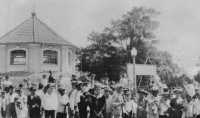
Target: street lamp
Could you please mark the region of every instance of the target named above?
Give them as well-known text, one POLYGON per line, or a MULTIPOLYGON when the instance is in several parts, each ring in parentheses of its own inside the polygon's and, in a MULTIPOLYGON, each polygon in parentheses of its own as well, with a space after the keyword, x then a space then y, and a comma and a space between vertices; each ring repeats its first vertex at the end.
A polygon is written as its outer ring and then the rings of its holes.
POLYGON ((133 47, 131 51, 131 54, 133 58, 133 89, 135 93, 136 96, 137 93, 137 84, 136 77, 135 64, 135 58, 137 54, 137 51, 135 47, 133 47))

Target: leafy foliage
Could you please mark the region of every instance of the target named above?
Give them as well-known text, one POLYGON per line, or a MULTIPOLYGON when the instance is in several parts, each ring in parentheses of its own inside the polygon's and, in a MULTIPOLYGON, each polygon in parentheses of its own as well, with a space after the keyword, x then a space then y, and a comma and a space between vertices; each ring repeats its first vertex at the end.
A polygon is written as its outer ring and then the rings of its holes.
MULTIPOLYGON (((78 64, 77 67, 84 72, 88 72, 96 74, 96 79, 101 79, 99 78, 104 77, 107 72, 108 77, 112 80, 118 81, 121 74, 126 72, 126 63, 132 63, 131 49, 134 47, 137 49, 136 63, 141 64, 153 64, 157 65, 158 69, 158 73, 162 80, 166 80, 169 83, 174 76, 178 69, 178 66, 172 62, 172 57, 169 53, 164 51, 160 51, 156 48, 155 48, 154 44, 158 42, 156 39, 156 30, 160 24, 154 19, 160 14, 156 10, 149 8, 149 9, 142 7, 139 8, 135 7, 127 13, 123 15, 121 19, 115 21, 113 20, 110 27, 106 27, 102 33, 93 32, 89 34, 88 40, 92 44, 82 49, 79 53, 78 59, 82 62, 78 64), (148 58, 149 57, 160 57, 158 58, 148 58)), ((148 83, 147 81, 142 83, 148 83)))

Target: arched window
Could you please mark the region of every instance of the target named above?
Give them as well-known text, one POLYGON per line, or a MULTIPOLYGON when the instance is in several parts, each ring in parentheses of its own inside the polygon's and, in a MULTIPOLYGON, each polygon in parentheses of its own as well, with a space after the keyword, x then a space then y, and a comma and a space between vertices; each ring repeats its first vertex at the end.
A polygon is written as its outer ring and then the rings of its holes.
POLYGON ((56 64, 57 66, 58 62, 58 55, 57 51, 51 50, 46 50, 44 51, 43 52, 43 64, 56 64))
POLYGON ((26 65, 26 51, 24 50, 14 50, 10 52, 10 64, 13 65, 26 65))

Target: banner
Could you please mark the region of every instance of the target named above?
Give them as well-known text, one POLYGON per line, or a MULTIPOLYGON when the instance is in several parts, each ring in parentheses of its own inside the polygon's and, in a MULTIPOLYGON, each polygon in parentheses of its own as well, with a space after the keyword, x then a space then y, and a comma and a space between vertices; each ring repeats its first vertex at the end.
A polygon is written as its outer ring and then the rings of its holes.
MULTIPOLYGON (((139 64, 135 64, 135 71, 136 75, 156 75, 157 70, 155 65, 151 65, 139 64)), ((128 76, 129 76, 133 75, 133 64, 127 64, 127 70, 128 76)))

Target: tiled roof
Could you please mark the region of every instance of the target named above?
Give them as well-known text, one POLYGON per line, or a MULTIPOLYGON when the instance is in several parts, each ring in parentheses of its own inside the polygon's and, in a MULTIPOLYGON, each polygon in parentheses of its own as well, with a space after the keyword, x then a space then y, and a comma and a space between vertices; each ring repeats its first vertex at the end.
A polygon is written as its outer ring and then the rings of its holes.
POLYGON ((35 14, 32 13, 32 17, 29 18, 21 24, 6 34, 4 36, 0 38, 0 44, 17 43, 42 43, 59 44, 69 45, 73 47, 77 47, 73 45, 60 36, 56 33, 44 23, 37 18, 35 14))

